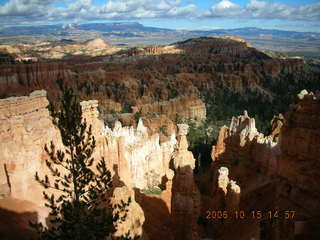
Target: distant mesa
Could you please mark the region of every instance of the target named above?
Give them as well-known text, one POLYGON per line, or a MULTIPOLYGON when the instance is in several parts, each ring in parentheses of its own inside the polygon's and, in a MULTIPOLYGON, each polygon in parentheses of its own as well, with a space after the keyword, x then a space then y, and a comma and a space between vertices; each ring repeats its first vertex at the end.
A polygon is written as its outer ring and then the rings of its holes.
POLYGON ((103 39, 99 38, 97 38, 95 39, 86 41, 85 44, 88 49, 101 49, 110 48, 111 46, 110 44, 106 43, 103 39))

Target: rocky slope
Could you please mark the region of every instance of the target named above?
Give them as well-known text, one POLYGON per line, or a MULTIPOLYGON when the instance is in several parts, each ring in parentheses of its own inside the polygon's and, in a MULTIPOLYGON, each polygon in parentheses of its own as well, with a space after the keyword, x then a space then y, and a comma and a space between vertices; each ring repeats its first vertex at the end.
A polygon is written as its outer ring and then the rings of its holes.
MULTIPOLYGON (((319 233, 314 227, 318 224, 320 206, 317 180, 319 177, 318 165, 319 147, 318 137, 319 131, 318 121, 319 99, 313 93, 309 94, 306 90, 299 94, 300 101, 298 104, 290 106, 290 110, 284 117, 281 128, 274 128, 279 135, 279 142, 272 142, 274 133, 266 138, 255 129, 255 122, 253 118, 248 117, 247 112, 243 115, 233 119, 229 128, 223 127, 220 131, 218 143, 212 149, 213 167, 224 166, 228 166, 231 170, 232 176, 240 181, 241 191, 241 201, 240 206, 245 209, 253 206, 263 209, 278 209, 294 211, 296 215, 290 224, 294 223, 297 229, 296 233, 296 237, 302 237, 315 240, 319 233), (261 195, 273 192, 271 195, 261 195), (301 229, 301 223, 305 225, 301 229), (255 202, 258 198, 260 202, 255 202)), ((280 231, 286 230, 281 226, 280 231)))
MULTIPOLYGON (((24 95, 28 94, 33 90, 45 88, 48 92, 49 99, 55 100, 57 95, 57 89, 55 81, 58 76, 63 77, 68 84, 74 88, 82 100, 97 99, 100 103, 100 110, 108 114, 111 110, 131 112, 130 106, 135 106, 144 112, 155 112, 163 113, 159 106, 170 104, 167 108, 174 109, 168 112, 172 119, 177 114, 183 117, 195 117, 199 119, 203 119, 205 112, 199 97, 203 100, 214 96, 219 99, 231 94, 238 94, 240 100, 248 100, 257 96, 264 101, 270 102, 278 99, 281 94, 278 90, 283 88, 276 86, 313 84, 319 76, 305 69, 303 59, 288 59, 272 58, 261 52, 251 47, 243 40, 230 37, 210 37, 193 39, 167 46, 155 46, 146 48, 122 50, 114 54, 91 58, 83 56, 70 57, 59 61, 44 62, 40 59, 38 63, 21 64, 0 64, 0 96, 4 97, 24 95), (182 102, 173 100, 178 97, 185 99, 190 99, 183 102, 194 102, 199 110, 193 110, 194 104, 186 108, 182 102), (195 115, 189 112, 196 111, 195 115)), ((96 45, 100 46, 100 40, 95 40, 96 45)))

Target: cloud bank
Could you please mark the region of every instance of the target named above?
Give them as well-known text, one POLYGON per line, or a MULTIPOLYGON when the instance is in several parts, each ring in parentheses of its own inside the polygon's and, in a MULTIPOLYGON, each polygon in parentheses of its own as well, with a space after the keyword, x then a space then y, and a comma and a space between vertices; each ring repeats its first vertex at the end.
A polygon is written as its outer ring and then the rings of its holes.
POLYGON ((251 19, 280 19, 295 20, 320 21, 320 3, 298 6, 291 6, 277 2, 270 2, 255 0, 251 0, 244 6, 240 6, 229 0, 223 0, 218 2, 206 10, 201 12, 199 6, 189 2, 186 4, 179 0, 108 0, 98 5, 93 4, 93 0, 10 0, 0 6, 0 19, 3 24, 8 24, 12 25, 19 24, 28 24, 66 22, 79 22, 103 20, 126 20, 149 19, 166 19, 171 18, 192 19, 215 18, 238 19, 236 18, 251 19), (62 2, 65 7, 61 7, 62 2))
POLYGON ((305 20, 309 21, 320 20, 320 3, 313 4, 300 6, 291 6, 281 3, 252 0, 246 5, 242 7, 228 0, 222 0, 207 11, 202 14, 202 17, 221 18, 236 18, 259 19, 275 19, 298 20, 305 20))
POLYGON ((63 1, 55 0, 10 0, 10 1, 1 6, 0 7, 0 18, 16 24, 21 22, 30 23, 46 21, 51 23, 57 21, 82 21, 105 20, 123 20, 138 19, 161 18, 177 18, 194 17, 197 9, 197 6, 193 4, 183 5, 180 1, 172 0, 111 0, 99 5, 93 5, 93 0, 81 0, 73 1, 67 0, 63 1), (56 7, 56 4, 64 2, 67 7, 56 7))

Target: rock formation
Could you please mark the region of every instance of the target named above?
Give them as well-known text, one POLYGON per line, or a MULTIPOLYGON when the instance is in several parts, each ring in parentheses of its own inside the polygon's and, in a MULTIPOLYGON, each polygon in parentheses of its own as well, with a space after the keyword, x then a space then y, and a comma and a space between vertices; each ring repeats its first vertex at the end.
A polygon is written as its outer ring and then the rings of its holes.
POLYGON ((34 180, 34 175, 36 171, 42 170, 46 156, 43 146, 53 140, 57 147, 61 146, 61 140, 59 132, 53 125, 47 109, 48 102, 45 91, 36 91, 25 97, 14 97, 0 100, 0 146, 1 150, 0 157, 0 167, 6 169, 8 186, 10 190, 11 197, 23 200, 27 200, 35 202, 42 198, 41 193, 41 188, 34 180))
POLYGON ((284 123, 284 117, 281 113, 273 117, 273 119, 271 121, 271 126, 272 132, 270 136, 273 141, 277 142, 278 140, 279 135, 282 127, 284 123))
POLYGON ((161 193, 160 198, 165 202, 169 212, 170 215, 172 211, 172 188, 174 175, 174 171, 170 169, 168 169, 166 174, 165 176, 167 180, 166 185, 165 183, 165 188, 161 193))
POLYGON ((116 231, 113 235, 113 237, 118 237, 125 236, 131 239, 140 238, 143 233, 143 226, 145 219, 143 210, 135 200, 134 191, 125 186, 119 187, 114 189, 113 195, 111 201, 112 206, 115 208, 113 214, 119 214, 119 218, 116 223, 116 231), (115 207, 123 203, 128 204, 125 208, 119 211, 119 209, 115 207), (121 220, 124 216, 125 220, 121 220))
POLYGON ((172 191, 172 216, 174 219, 176 227, 175 234, 175 239, 199 239, 198 232, 197 218, 200 216, 200 194, 194 181, 193 172, 195 165, 195 160, 192 154, 188 149, 188 144, 186 136, 188 132, 188 125, 184 124, 178 124, 178 140, 177 149, 173 156, 173 166, 175 173, 173 180, 172 191))
MULTIPOLYGON (((52 140, 58 149, 63 148, 59 132, 53 124, 47 108, 48 102, 45 91, 34 91, 29 96, 8 98, 0 100, 0 145, 1 149, 0 158, 0 191, 1 197, 16 199, 20 201, 27 201, 37 205, 42 205, 43 201, 42 194, 43 189, 34 179, 35 172, 39 171, 43 175, 48 173, 44 161, 48 158, 43 147, 52 140)), ((148 189, 160 184, 163 177, 167 176, 167 205, 171 206, 171 188, 173 173, 169 168, 169 163, 176 144, 175 132, 167 140, 160 143, 159 133, 150 134, 140 118, 137 128, 131 127, 123 127, 119 121, 111 131, 98 117, 99 113, 97 109, 98 101, 93 100, 81 102, 83 116, 92 127, 97 146, 94 155, 95 159, 105 158, 107 164, 113 175, 113 182, 115 186, 122 186, 126 185, 130 188, 148 189)), ((129 227, 137 230, 133 233, 139 235, 143 221, 140 209, 134 203, 131 221, 123 227, 123 231, 129 227), (140 220, 140 227, 136 226, 137 215, 140 220)), ((123 190, 125 196, 129 191, 132 196, 131 190, 123 190)))
POLYGON ((0 165, 0 199, 6 197, 10 194, 10 186, 8 182, 8 179, 6 171, 6 166, 4 163, 1 167, 0 165))
MULTIPOLYGON (((229 169, 223 166, 222 167, 216 168, 214 167, 211 169, 213 177, 207 187, 210 188, 208 192, 209 194, 203 199, 202 206, 202 212, 212 211, 219 212, 227 211, 231 215, 227 218, 232 218, 232 213, 240 208, 240 196, 241 190, 239 185, 233 180, 229 179, 229 169)), ((220 220, 222 219, 217 217, 216 220, 220 220)), ((204 215, 207 213, 201 213, 204 215)))
POLYGON ((281 153, 279 164, 278 174, 282 179, 279 191, 281 197, 285 199, 285 202, 290 202, 290 206, 293 205, 297 208, 301 215, 306 215, 310 218, 319 218, 320 208, 320 193, 318 185, 319 177, 319 167, 320 145, 319 137, 320 135, 320 123, 319 119, 320 103, 319 98, 312 93, 305 91, 299 94, 300 100, 298 104, 290 106, 290 110, 285 116, 286 120, 281 130, 279 138, 279 142, 281 153))
POLYGON ((163 114, 167 116, 172 119, 179 117, 181 118, 192 119, 199 121, 205 120, 206 116, 206 111, 205 104, 198 98, 183 97, 183 98, 172 99, 169 101, 156 102, 151 104, 136 105, 135 110, 136 112, 140 112, 141 114, 156 113, 163 114))
POLYGON ((140 118, 137 128, 129 127, 122 127, 121 122, 116 122, 114 129, 112 130, 106 126, 104 133, 104 143, 99 150, 104 151, 103 155, 105 156, 109 166, 116 168, 117 173, 120 178, 127 186, 140 188, 141 189, 148 189, 161 183, 161 179, 166 173, 169 168, 169 162, 176 143, 175 134, 172 134, 168 141, 160 144, 159 134, 148 135, 147 129, 143 124, 142 120, 140 118))
MULTIPOLYGON (((40 56, 38 63, 22 64, 1 64, 0 69, 0 97, 23 95, 40 88, 47 90, 50 100, 56 99, 58 89, 55 82, 58 76, 63 77, 66 83, 72 86, 82 100, 95 99, 99 100, 101 108, 105 111, 113 110, 120 111, 122 106, 126 105, 137 106, 137 110, 145 113, 156 112, 170 115, 170 119, 175 119, 176 115, 200 120, 205 118, 204 104, 199 97, 209 95, 214 91, 221 92, 226 89, 232 92, 241 94, 244 99, 249 95, 260 94, 266 101, 272 101, 274 97, 271 87, 287 80, 288 74, 295 74, 297 81, 301 82, 317 80, 319 76, 305 70, 302 59, 274 59, 251 47, 245 41, 229 37, 210 37, 193 39, 163 47, 153 47, 142 49, 142 55, 137 57, 127 56, 121 51, 101 58, 92 58, 79 55, 49 62, 43 62, 40 56)), ((59 53, 78 51, 86 51, 83 44, 73 44, 54 45, 53 49, 59 46, 59 50, 53 50, 59 53)), ((34 46, 33 52, 38 49, 41 55, 44 49, 52 47, 49 42, 42 45, 34 46)), ((92 41, 93 45, 99 47, 104 46, 99 39, 92 41)), ((92 54, 97 54, 94 48, 92 54)))
MULTIPOLYGON (((48 102, 44 91, 36 91, 26 97, 11 98, 0 100, 1 142, 1 166, 2 170, 1 179, 1 183, 8 185, 6 177, 3 170, 5 165, 11 185, 11 196, 21 199, 33 201, 34 196, 29 194, 30 189, 34 189, 34 173, 38 170, 42 169, 46 156, 42 147, 53 139, 57 146, 61 146, 61 142, 59 132, 53 125, 47 109, 48 102)), ((117 122, 113 130, 104 126, 102 121, 98 119, 98 102, 93 100, 81 102, 84 117, 88 124, 92 124, 93 134, 96 136, 97 146, 95 153, 95 158, 105 157, 108 164, 113 172, 117 171, 118 175, 122 181, 129 186, 141 188, 148 188, 159 184, 169 168, 169 161, 173 152, 176 141, 174 132, 169 138, 168 141, 160 143, 159 138, 159 134, 148 135, 147 129, 140 119, 137 129, 130 127, 122 127, 121 123, 117 122)))
POLYGON ((255 119, 249 117, 247 112, 245 110, 244 114, 237 117, 233 117, 229 129, 225 126, 220 129, 217 145, 213 146, 211 156, 213 161, 220 165, 226 164, 226 166, 235 165, 237 166, 242 165, 246 165, 253 164, 253 165, 257 164, 263 168, 265 173, 271 174, 277 171, 277 158, 279 154, 279 148, 277 144, 271 141, 269 137, 265 137, 260 133, 257 130, 255 126, 255 119))
MULTIPOLYGON (((310 227, 303 229, 304 234, 312 234, 314 231, 319 234, 316 230, 307 230, 319 224, 320 200, 320 195, 317 184, 319 177, 319 168, 318 159, 320 154, 319 129, 320 129, 319 120, 320 103, 317 95, 303 90, 298 96, 301 101, 295 105, 290 105, 290 110, 284 117, 281 115, 275 116, 273 120, 273 131, 271 136, 267 137, 263 137, 255 128, 254 119, 249 118, 246 113, 243 115, 233 119, 229 128, 225 127, 221 128, 217 145, 213 147, 212 154, 213 166, 228 165, 232 170, 231 175, 241 183, 241 198, 240 205, 244 206, 259 206, 263 209, 268 208, 278 208, 285 210, 295 211, 297 215, 292 221, 297 221, 304 218, 304 223, 310 227), (278 135, 278 143, 270 141, 278 135)), ((239 190, 232 182, 229 189, 234 189, 230 202, 239 202, 235 194, 239 190)), ((223 192, 226 192, 226 184, 228 179, 220 174, 219 181, 223 187, 223 192)))
MULTIPOLYGON (((233 211, 238 209, 240 204, 240 188, 236 183, 235 181, 229 179, 229 172, 228 168, 224 167, 220 167, 218 170, 218 177, 217 186, 218 190, 222 190, 224 194, 225 199, 222 203, 222 206, 231 213, 233 211)), ((224 208, 216 208, 221 210, 224 208)))

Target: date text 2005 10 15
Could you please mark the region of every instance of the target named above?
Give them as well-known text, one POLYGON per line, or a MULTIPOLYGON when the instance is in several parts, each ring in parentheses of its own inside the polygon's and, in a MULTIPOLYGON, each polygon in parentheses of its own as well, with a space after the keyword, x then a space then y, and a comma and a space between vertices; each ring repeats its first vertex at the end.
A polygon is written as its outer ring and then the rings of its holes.
POLYGON ((235 219, 258 219, 256 220, 268 218, 266 219, 280 218, 287 219, 287 220, 295 218, 296 212, 291 210, 286 210, 282 211, 276 210, 264 210, 266 211, 258 210, 246 211, 242 210, 230 211, 222 210, 224 211, 218 210, 207 210, 206 213, 206 219, 230 219, 228 218, 235 219))

